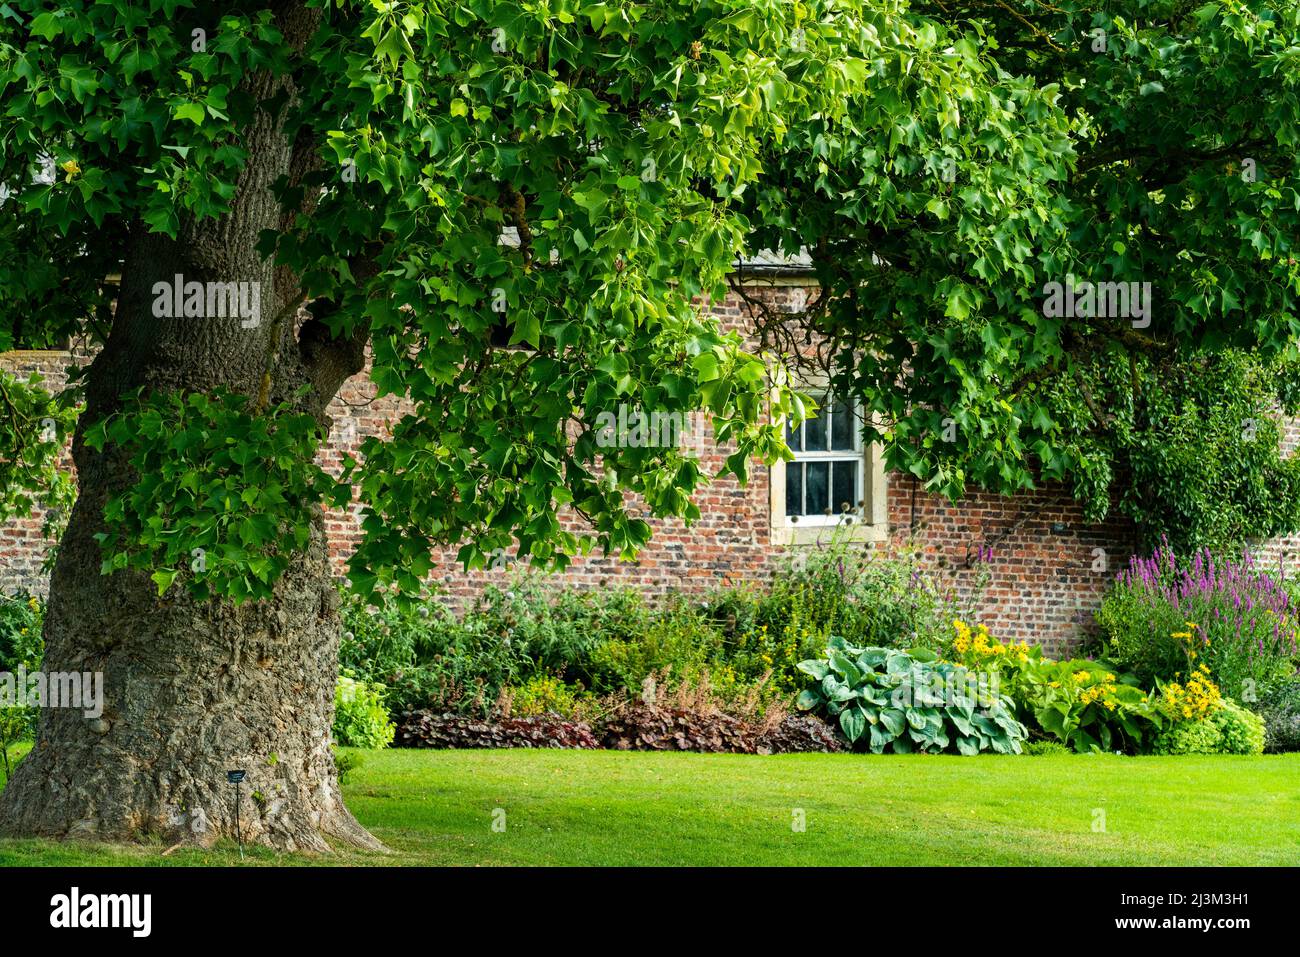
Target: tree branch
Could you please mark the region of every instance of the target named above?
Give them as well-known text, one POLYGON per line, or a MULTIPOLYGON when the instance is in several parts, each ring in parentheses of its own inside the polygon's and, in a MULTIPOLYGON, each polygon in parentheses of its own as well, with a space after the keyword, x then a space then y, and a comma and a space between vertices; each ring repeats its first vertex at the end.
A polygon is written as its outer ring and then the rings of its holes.
MULTIPOLYGON (((361 321, 348 335, 336 338, 327 321, 329 317, 339 312, 341 305, 333 299, 317 299, 306 307, 311 317, 298 329, 298 351, 306 372, 324 402, 328 402, 348 378, 363 370, 365 363, 365 352, 370 334, 369 320, 361 321)), ((349 262, 349 267, 359 286, 364 287, 379 271, 378 256, 384 245, 376 242, 369 245, 363 253, 349 262)))

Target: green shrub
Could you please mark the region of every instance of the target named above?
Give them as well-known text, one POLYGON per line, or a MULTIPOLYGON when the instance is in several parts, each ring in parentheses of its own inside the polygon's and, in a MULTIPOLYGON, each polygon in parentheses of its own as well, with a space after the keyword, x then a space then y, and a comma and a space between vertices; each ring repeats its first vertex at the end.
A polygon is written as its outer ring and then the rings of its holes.
POLYGON ((639 592, 632 589, 581 590, 548 588, 535 574, 516 574, 508 588, 487 587, 464 617, 464 625, 499 638, 519 660, 518 681, 539 674, 554 674, 567 682, 593 688, 599 684, 602 665, 596 660, 599 647, 607 641, 636 641, 658 614, 647 604, 639 592))
POLYGON ((1148 558, 1133 558, 1106 595, 1097 617, 1102 631, 1103 656, 1136 675, 1144 687, 1188 673, 1204 663, 1226 695, 1260 695, 1296 674, 1300 628, 1290 594, 1279 578, 1261 568, 1248 553, 1236 558, 1201 550, 1181 560, 1165 545, 1148 558))
MULTIPOLYGON (((388 689, 387 702, 392 714, 425 709, 487 716, 503 694, 514 694, 531 681, 562 682, 574 693, 581 686, 603 693, 638 687, 648 674, 670 670, 685 675, 718 658, 723 640, 697 606, 681 598, 654 610, 632 589, 594 591, 548 590, 533 576, 519 575, 505 588, 490 586, 459 619, 434 601, 410 605, 368 606, 348 597, 344 599, 345 632, 340 658, 343 669, 357 678, 381 683, 388 689)), ((517 706, 528 707, 528 692, 517 706)))
POLYGON ((28 672, 38 670, 43 657, 43 632, 44 606, 39 598, 23 593, 11 595, 0 595, 0 672, 16 672, 20 665, 25 667, 28 672))
POLYGON ((1099 630, 1096 652, 1135 674, 1144 686, 1151 687, 1158 680, 1168 680, 1187 668, 1187 647, 1172 635, 1188 631, 1185 613, 1171 603, 1152 601, 1150 595, 1121 583, 1112 587, 1104 597, 1095 617, 1099 630))
POLYGON ((684 679, 723 659, 724 640, 722 634, 701 612, 698 607, 681 598, 672 602, 657 615, 651 618, 639 634, 607 639, 599 644, 592 655, 590 670, 593 691, 604 694, 625 689, 636 691, 649 676, 667 673, 678 679, 684 679))
POLYGON ((333 759, 339 783, 346 783, 351 773, 364 763, 362 756, 354 752, 341 752, 336 748, 332 750, 333 759))
POLYGON ((730 644, 737 636, 757 631, 764 624, 772 624, 764 616, 764 603, 767 599, 767 592, 752 583, 716 589, 706 594, 700 604, 702 612, 712 624, 720 630, 730 644))
MULTIPOLYGON (((534 672, 532 664, 514 643, 510 635, 494 632, 480 619, 469 617, 459 622, 449 617, 430 630, 418 651, 418 680, 412 685, 427 690, 434 689, 459 711, 480 710, 494 701, 502 688, 528 677, 534 672)), ((428 700, 417 703, 421 707, 433 707, 439 702, 428 700)))
POLYGON ((383 684, 389 691, 386 698, 391 714, 424 708, 486 714, 504 687, 528 677, 534 670, 530 661, 521 653, 508 631, 494 631, 493 624, 483 617, 467 614, 463 621, 432 600, 403 610, 394 604, 379 608, 351 605, 348 611, 341 661, 346 672, 358 678, 383 684))
POLYGON ((1300 680, 1293 680, 1275 687, 1257 703, 1256 709, 1264 723, 1266 736, 1266 751, 1275 753, 1300 751, 1300 680))
POLYGON ((382 685, 387 689, 386 701, 392 714, 423 708, 485 713, 504 687, 533 673, 530 663, 515 647, 508 632, 493 631, 485 618, 468 614, 463 622, 434 599, 416 603, 386 602, 379 606, 370 605, 346 595, 343 604, 344 633, 340 653, 341 674, 382 685))
POLYGON ((387 602, 380 606, 370 605, 345 590, 341 590, 341 608, 344 630, 340 646, 340 667, 363 680, 387 681, 396 673, 415 664, 417 645, 429 631, 433 623, 448 616, 434 603, 403 604, 387 602))
POLYGON ((923 647, 938 650, 946 640, 948 623, 958 611, 943 595, 935 581, 909 556, 887 557, 878 553, 873 545, 847 542, 838 531, 827 544, 798 549, 776 569, 770 592, 760 605, 760 622, 781 638, 814 636, 823 640, 832 633, 855 645, 900 648, 923 647))
POLYGON ((803 662, 799 666, 814 682, 797 699, 798 708, 817 711, 837 721, 847 740, 881 754, 887 749, 897 753, 954 751, 967 755, 990 750, 1001 753, 1021 753, 1027 729, 1015 719, 1010 700, 978 685, 976 676, 966 668, 937 660, 934 653, 919 648, 912 653, 879 647, 860 648, 833 637, 824 657, 803 662))
POLYGON ((1160 755, 1216 754, 1261 754, 1265 744, 1264 723, 1258 716, 1230 701, 1224 699, 1217 708, 1204 717, 1172 724, 1156 735, 1150 752, 1160 755))
POLYGON ((10 754, 10 748, 17 743, 30 737, 35 726, 37 709, 16 707, 0 707, 0 765, 4 771, 6 781, 11 774, 13 766, 10 754))
POLYGON ((333 726, 334 739, 341 745, 366 749, 382 749, 391 744, 395 733, 395 725, 390 719, 384 703, 383 687, 340 674, 335 691, 335 712, 333 726))
MULTIPOLYGON (((0 596, 0 672, 17 673, 20 667, 30 674, 40 669, 44 651, 43 638, 44 605, 39 598, 25 593, 18 593, 11 596, 0 596)), ((40 709, 33 707, 5 706, 0 700, 0 760, 8 771, 8 747, 14 743, 31 738, 35 732, 40 709)))
POLYGON ((1137 751, 1153 727, 1163 723, 1146 694, 1133 684, 1131 676, 1115 674, 1106 663, 1080 659, 1057 661, 1038 659, 1026 667, 1015 685, 1033 716, 1034 722, 1039 728, 1081 753, 1093 751, 1137 751))
POLYGON ((1220 752, 1231 754, 1261 754, 1264 750, 1266 738, 1264 722, 1259 716, 1229 700, 1224 700, 1220 709, 1213 714, 1212 719, 1221 732, 1222 740, 1220 752))
POLYGON ((1076 752, 1105 751, 1137 751, 1154 727, 1163 726, 1166 720, 1155 704, 1138 686, 1135 676, 1120 672, 1107 662, 1076 658, 1060 662, 1045 657, 1040 647, 1021 642, 1007 644, 995 639, 982 624, 973 630, 959 619, 952 622, 955 634, 948 652, 953 659, 974 671, 998 676, 998 690, 1010 698, 1022 723, 1073 748, 1076 752))
POLYGON ((574 718, 591 697, 580 689, 569 686, 556 676, 548 675, 536 675, 520 685, 508 689, 510 715, 523 717, 553 714, 566 718, 574 718))
POLYGON ((422 709, 486 716, 509 696, 515 708, 533 708, 532 691, 549 687, 556 708, 586 688, 592 695, 637 694, 645 680, 654 675, 664 690, 700 690, 750 711, 764 711, 774 700, 790 701, 806 680, 797 665, 823 650, 834 626, 876 645, 934 645, 948 607, 931 584, 904 562, 870 557, 867 552, 836 543, 793 558, 765 591, 752 587, 722 589, 698 599, 676 594, 653 606, 635 589, 554 589, 534 574, 515 575, 505 587, 489 586, 460 618, 433 601, 369 606, 345 595, 341 666, 346 674, 385 685, 391 715, 422 709))
POLYGON ((485 713, 499 692, 495 689, 487 689, 480 681, 467 686, 456 681, 440 660, 399 670, 383 683, 386 690, 385 700, 391 715, 396 719, 408 711, 430 708, 440 711, 472 712, 481 715, 485 713))
POLYGON ((787 601, 783 604, 752 586, 720 589, 708 595, 701 604, 702 612, 721 634, 722 642, 708 665, 716 688, 761 688, 765 697, 792 697, 805 682, 805 677, 798 669, 798 663, 819 653, 825 646, 828 634, 823 627, 811 625, 798 604, 787 601))
POLYGON ((1059 741, 1050 739, 1027 742, 1024 746, 1024 753, 1031 756, 1047 756, 1068 755, 1074 753, 1071 749, 1059 741))
POLYGON ((1211 717, 1196 720, 1177 722, 1157 733, 1152 742, 1151 753, 1157 755, 1220 754, 1223 733, 1211 717))
POLYGON ((765 685, 774 694, 791 698, 805 682, 805 677, 797 668, 799 662, 817 654, 825 646, 826 638, 823 634, 793 628, 780 632, 773 632, 767 624, 756 624, 756 619, 740 630, 723 634, 723 645, 710 668, 719 683, 765 685))

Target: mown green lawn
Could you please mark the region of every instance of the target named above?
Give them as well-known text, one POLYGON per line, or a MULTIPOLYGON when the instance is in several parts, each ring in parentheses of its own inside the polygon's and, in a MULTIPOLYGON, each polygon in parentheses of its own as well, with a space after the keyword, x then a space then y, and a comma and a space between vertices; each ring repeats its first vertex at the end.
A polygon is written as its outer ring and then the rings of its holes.
MULTIPOLYGON (((245 863, 428 865, 1199 865, 1300 864, 1300 756, 1127 758, 1111 756, 1004 757, 813 755, 760 756, 558 751, 393 751, 370 753, 344 789, 355 815, 393 850, 389 855, 343 853, 326 857, 286 856, 251 850, 245 863), (504 811, 505 831, 492 830, 496 808, 504 811), (807 829, 793 829, 799 809, 807 829)), ((161 856, 162 846, 125 849, 24 840, 0 840, 0 865, 89 864, 156 865, 239 864, 236 847, 161 856)))

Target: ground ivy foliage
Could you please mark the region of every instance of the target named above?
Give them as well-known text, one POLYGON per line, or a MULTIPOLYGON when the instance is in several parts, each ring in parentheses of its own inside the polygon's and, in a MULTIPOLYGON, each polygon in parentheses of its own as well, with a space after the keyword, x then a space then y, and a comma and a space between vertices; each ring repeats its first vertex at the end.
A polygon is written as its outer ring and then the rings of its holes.
POLYGON ((47 524, 60 525, 61 518, 50 519, 49 511, 56 510, 64 516, 70 507, 73 492, 68 477, 59 470, 61 453, 75 421, 77 409, 66 397, 54 398, 43 386, 43 379, 35 373, 26 378, 20 378, 6 371, 0 371, 0 520, 29 515, 36 508, 46 508, 47 524))
POLYGON ((223 391, 215 393, 134 393, 120 411, 87 429, 85 444, 100 451, 110 446, 126 458, 137 479, 134 485, 110 499, 105 509, 107 530, 96 535, 104 551, 103 573, 132 568, 150 572, 161 596, 179 580, 197 600, 224 594, 237 602, 269 595, 273 583, 287 568, 292 551, 304 549, 311 536, 311 510, 321 502, 342 506, 350 499, 350 492, 312 462, 323 436, 316 420, 285 403, 258 414, 243 396, 223 391))

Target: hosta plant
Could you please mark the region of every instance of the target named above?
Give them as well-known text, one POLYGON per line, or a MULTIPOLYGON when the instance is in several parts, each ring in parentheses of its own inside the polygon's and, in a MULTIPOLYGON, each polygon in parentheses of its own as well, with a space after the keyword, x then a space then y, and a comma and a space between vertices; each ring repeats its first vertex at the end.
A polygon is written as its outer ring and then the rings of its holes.
POLYGON ((887 750, 897 753, 954 751, 969 756, 983 751, 1020 754, 1027 730, 1015 717, 1012 701, 998 692, 997 679, 939 659, 931 652, 917 648, 909 652, 877 647, 856 647, 833 637, 824 657, 801 662, 799 668, 814 682, 800 694, 796 704, 803 710, 815 710, 837 723, 847 739, 856 747, 881 754, 887 750))

